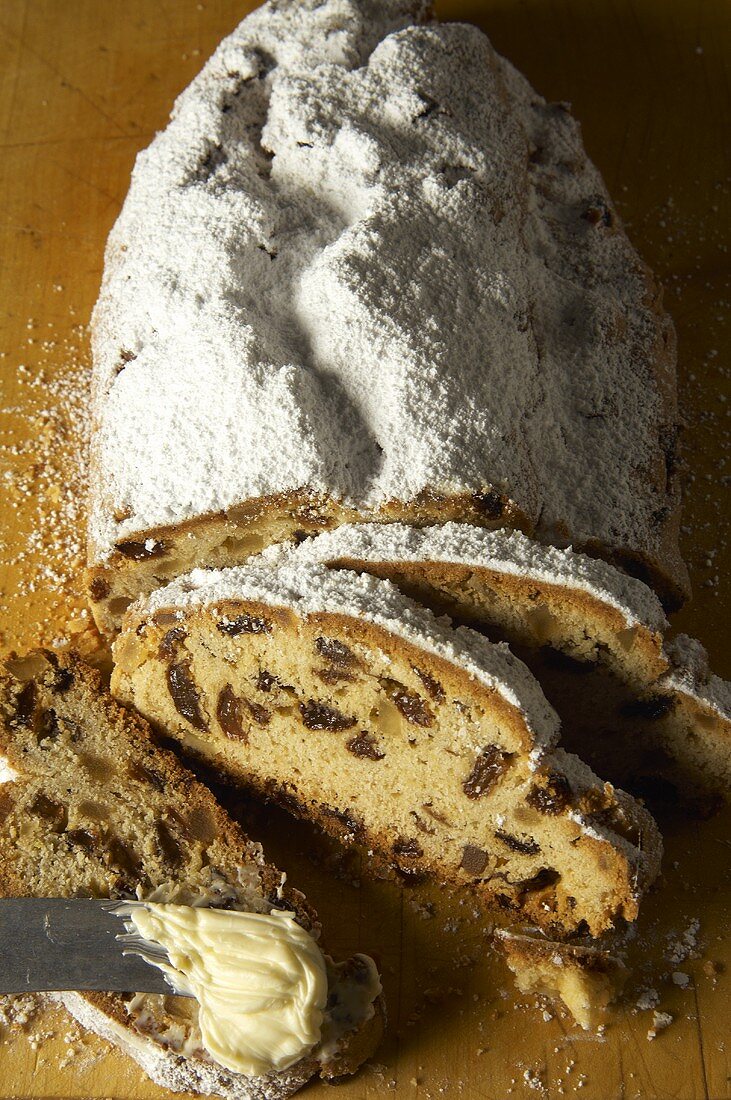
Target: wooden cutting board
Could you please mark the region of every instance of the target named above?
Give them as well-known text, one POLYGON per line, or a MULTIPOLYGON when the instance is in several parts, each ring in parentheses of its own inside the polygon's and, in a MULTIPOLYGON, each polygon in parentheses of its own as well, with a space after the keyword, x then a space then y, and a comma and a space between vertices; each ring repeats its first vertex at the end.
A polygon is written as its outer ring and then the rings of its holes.
MULTIPOLYGON (((74 578, 81 563, 83 511, 77 440, 83 423, 88 356, 84 329, 98 289, 105 238, 123 200, 136 153, 165 122, 174 97, 189 82, 218 42, 252 6, 248 0, 128 0, 123 4, 86 0, 2 0, 0 6, 0 648, 6 650, 73 634, 83 647, 89 640, 74 578)), ((486 1098, 579 1095, 587 1099, 729 1097, 729 977, 719 968, 729 964, 729 812, 704 822, 669 822, 664 877, 645 908, 635 955, 640 967, 627 1003, 599 1038, 587 1038, 562 1014, 517 996, 490 944, 489 926, 466 901, 361 878, 357 858, 343 864, 328 845, 275 814, 255 811, 251 828, 319 908, 333 952, 371 951, 380 959, 392 1024, 373 1066, 339 1088, 339 1097, 486 1098), (635 1004, 649 984, 674 1022, 651 1041, 652 1012, 635 1004)), ((443 0, 440 16, 476 21, 547 98, 572 101, 590 153, 600 166, 640 251, 666 284, 666 301, 678 328, 687 481, 684 544, 695 588, 694 601, 673 621, 705 642, 718 673, 730 677, 727 496, 729 331, 730 101, 727 66, 731 53, 731 3, 717 0, 443 0)), ((32 1022, 30 1036, 0 1044, 0 1097, 164 1097, 127 1058, 95 1039, 69 1038, 67 1021, 59 1012, 32 1022)), ((325 1096, 321 1084, 308 1095, 325 1096)))

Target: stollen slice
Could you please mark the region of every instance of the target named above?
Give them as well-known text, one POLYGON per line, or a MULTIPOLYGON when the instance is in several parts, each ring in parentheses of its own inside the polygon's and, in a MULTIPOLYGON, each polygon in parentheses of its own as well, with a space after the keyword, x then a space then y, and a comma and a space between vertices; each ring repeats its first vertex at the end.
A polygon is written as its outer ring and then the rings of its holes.
MULTIPOLYGON (((158 746, 146 722, 126 710, 101 689, 99 675, 73 656, 40 651, 5 662, 0 682, 0 896, 85 897, 128 899, 264 914, 286 910, 314 941, 320 932, 315 912, 226 814, 209 791, 180 764, 173 753, 158 746)), ((278 1100, 291 1094, 312 1077, 330 1078, 353 1072, 374 1049, 384 1028, 379 979, 371 960, 361 955, 339 964, 324 956, 328 990, 319 1042, 289 1067, 254 1076, 235 1073, 214 1061, 202 1044, 197 1002, 191 998, 151 994, 83 992, 56 994, 76 1020, 129 1053, 153 1080, 167 1088, 241 1100, 278 1100)))
POLYGON ((499 928, 495 933, 495 940, 509 968, 514 975, 519 992, 542 995, 562 1002, 583 1030, 595 1029, 606 1022, 607 1009, 620 995, 629 974, 627 967, 615 953, 600 946, 569 944, 549 940, 535 933, 527 934, 499 928))
POLYGON ((648 586, 607 563, 572 550, 543 545, 519 532, 483 530, 468 524, 449 523, 420 529, 399 525, 346 525, 292 548, 272 548, 265 557, 274 563, 282 555, 389 578, 400 590, 427 606, 504 641, 530 666, 562 721, 562 744, 576 752, 603 776, 655 800, 693 802, 701 809, 710 807, 731 793, 731 686, 712 674, 702 645, 684 635, 668 642, 668 623, 658 597, 648 586))
POLYGON ((583 929, 597 935, 620 919, 634 920, 641 895, 658 871, 661 841, 651 817, 627 795, 602 782, 578 759, 555 747, 559 732, 558 719, 531 673, 510 651, 465 628, 457 630, 400 594, 388 581, 318 565, 284 563, 275 568, 263 563, 220 571, 196 571, 131 607, 114 648, 113 692, 214 767, 335 833, 364 844, 372 859, 408 877, 429 874, 454 885, 472 884, 486 900, 519 911, 537 924, 567 934, 583 929))

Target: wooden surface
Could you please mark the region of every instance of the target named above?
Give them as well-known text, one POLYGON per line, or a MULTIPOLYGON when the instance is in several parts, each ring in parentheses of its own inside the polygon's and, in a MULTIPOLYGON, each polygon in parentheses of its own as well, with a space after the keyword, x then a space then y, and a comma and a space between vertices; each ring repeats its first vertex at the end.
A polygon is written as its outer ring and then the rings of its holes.
MULTIPOLYGON (((84 324, 98 292, 105 238, 123 199, 136 152, 163 126, 174 97, 251 5, 244 0, 125 0, 3 0, 0 4, 0 539, 0 643, 5 649, 82 630, 84 621, 72 579, 79 560, 77 481, 73 473, 86 367, 84 324)), ((588 1099, 729 1097, 729 978, 712 976, 709 962, 729 964, 729 813, 705 823, 669 822, 664 876, 643 912, 630 997, 602 1038, 586 1038, 560 1013, 547 1021, 533 1000, 516 998, 502 965, 491 951, 487 923, 467 903, 366 880, 356 888, 357 859, 346 873, 322 842, 273 816, 256 815, 252 828, 320 910, 333 952, 372 951, 381 961, 392 1026, 374 1065, 337 1090, 341 1099, 381 1096, 490 1098, 578 1095, 588 1099), (651 984, 675 1022, 652 1042, 646 1038, 653 1012, 634 1007, 639 994, 651 984), (676 961, 685 932, 697 918, 697 958, 676 961), (691 976, 687 990, 672 983, 673 970, 691 976)), ((731 2, 715 0, 444 0, 439 14, 478 22, 546 97, 572 101, 589 149, 608 182, 637 246, 666 284, 666 300, 678 329, 687 472, 684 546, 695 588, 694 600, 674 621, 708 645, 716 671, 729 677, 727 500, 729 318, 729 59, 731 55, 731 2)), ((0 1096, 163 1097, 129 1060, 96 1041, 65 1043, 66 1024, 60 1016, 32 1028, 54 1035, 34 1048, 24 1038, 0 1046, 0 1096)), ((325 1096, 324 1086, 313 1086, 307 1095, 325 1096)))

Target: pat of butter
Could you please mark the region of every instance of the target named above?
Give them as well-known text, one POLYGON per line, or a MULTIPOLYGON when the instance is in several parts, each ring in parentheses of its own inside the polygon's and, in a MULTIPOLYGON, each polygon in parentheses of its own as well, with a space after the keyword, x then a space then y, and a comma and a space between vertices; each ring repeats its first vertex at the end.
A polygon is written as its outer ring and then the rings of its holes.
POLYGON ((145 903, 131 906, 128 920, 141 937, 164 947, 172 964, 155 963, 169 973, 177 989, 193 994, 199 1004, 199 1025, 204 1045, 215 1061, 231 1070, 251 1077, 285 1069, 298 1061, 319 1042, 328 990, 324 957, 311 935, 299 926, 290 913, 273 911, 270 915, 168 904, 145 903))

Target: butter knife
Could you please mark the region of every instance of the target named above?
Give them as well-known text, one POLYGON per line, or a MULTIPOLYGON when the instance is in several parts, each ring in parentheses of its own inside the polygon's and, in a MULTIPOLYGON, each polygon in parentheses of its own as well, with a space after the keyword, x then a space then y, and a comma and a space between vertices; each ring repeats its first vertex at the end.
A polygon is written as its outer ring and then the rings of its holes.
POLYGON ((0 898, 0 994, 82 990, 141 992, 187 995, 172 987, 163 972, 154 964, 155 957, 165 962, 167 955, 158 945, 144 944, 144 955, 135 943, 136 937, 127 935, 119 903, 95 899, 31 898, 0 898))

